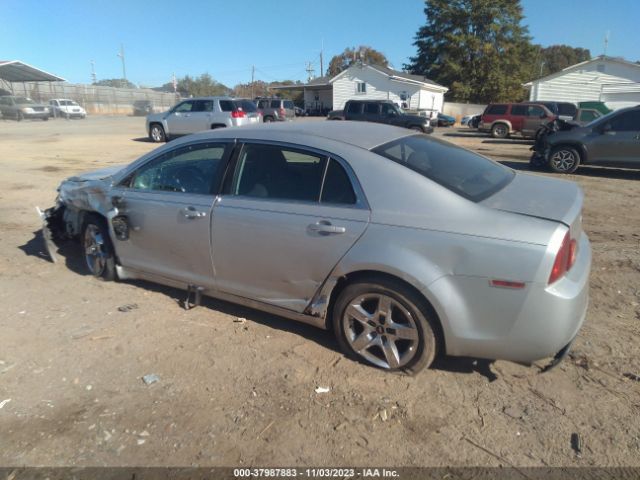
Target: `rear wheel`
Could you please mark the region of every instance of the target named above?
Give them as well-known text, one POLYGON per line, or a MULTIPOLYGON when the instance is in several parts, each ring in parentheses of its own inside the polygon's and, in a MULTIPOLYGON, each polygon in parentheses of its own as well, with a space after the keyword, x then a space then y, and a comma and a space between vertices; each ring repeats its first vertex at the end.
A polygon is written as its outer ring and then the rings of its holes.
POLYGON ((263 122, 266 123, 270 123, 274 121, 273 117, 267 116, 268 117, 264 117, 263 122))
POLYGON ((110 281, 116 278, 114 250, 110 239, 106 221, 101 217, 90 213, 85 220, 82 233, 82 245, 86 264, 89 271, 94 277, 110 281))
POLYGON ((507 125, 503 123, 497 123, 492 127, 491 132, 492 137, 502 139, 507 138, 508 134, 509 134, 509 130, 507 125))
POLYGON ((166 135, 164 130, 162 126, 158 124, 152 124, 150 128, 149 137, 153 142, 159 143, 165 141, 166 141, 166 135))
POLYGON ((18 121, 22 121, 24 117, 22 112, 18 111, 16 116, 16 120, 18 121))
POLYGON ((563 173, 568 174, 576 171, 580 163, 580 156, 578 152, 575 148, 568 146, 559 146, 552 149, 549 159, 549 165, 552 170, 557 173, 563 173))
POLYGON ((380 277, 371 282, 366 281, 350 284, 340 293, 333 310, 333 323, 334 331, 341 348, 346 355, 383 369, 392 371, 403 370, 414 374, 433 363, 437 353, 436 330, 432 324, 434 320, 427 317, 428 311, 421 298, 401 283, 380 277))

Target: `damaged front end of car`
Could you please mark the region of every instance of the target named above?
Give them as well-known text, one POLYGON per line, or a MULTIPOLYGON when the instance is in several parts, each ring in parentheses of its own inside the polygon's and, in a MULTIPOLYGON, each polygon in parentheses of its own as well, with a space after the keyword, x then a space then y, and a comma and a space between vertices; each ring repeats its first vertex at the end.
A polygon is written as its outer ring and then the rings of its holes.
MULTIPOLYGON (((54 263, 58 260, 56 254, 59 244, 65 241, 75 239, 81 234, 85 218, 88 213, 97 213, 110 221, 117 219, 119 211, 118 206, 119 198, 112 198, 108 193, 113 184, 113 175, 123 167, 112 167, 86 174, 68 178, 59 185, 56 205, 43 211, 36 207, 42 222, 42 232, 46 251, 54 263)), ((113 222, 115 233, 118 237, 128 236, 128 230, 120 228, 115 230, 116 223, 121 226, 123 222, 113 222)))
POLYGON ((533 169, 540 169, 546 167, 548 164, 549 156, 551 148, 548 141, 548 137, 560 131, 568 131, 581 126, 575 122, 559 119, 555 119, 542 125, 536 134, 534 144, 530 149, 533 153, 530 159, 530 167, 533 169))

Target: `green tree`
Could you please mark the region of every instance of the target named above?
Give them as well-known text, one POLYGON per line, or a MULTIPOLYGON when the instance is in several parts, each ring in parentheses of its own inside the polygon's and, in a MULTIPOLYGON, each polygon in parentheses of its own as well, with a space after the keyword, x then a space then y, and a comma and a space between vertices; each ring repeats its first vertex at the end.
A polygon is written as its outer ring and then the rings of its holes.
MULTIPOLYGON (((230 90, 227 86, 213 79, 207 72, 197 77, 191 77, 187 75, 177 80, 177 89, 180 94, 185 97, 192 96, 210 96, 225 95, 229 94, 230 90)), ((171 86, 171 91, 173 90, 173 86, 171 86)))
POLYGON ((105 86, 121 88, 137 88, 135 84, 125 79, 119 78, 121 79, 104 79, 94 83, 94 85, 101 86, 105 86))
POLYGON ((516 101, 525 97, 526 93, 522 85, 533 78, 535 67, 536 49, 531 45, 527 27, 522 25, 523 14, 519 0, 425 0, 426 24, 417 31, 414 44, 417 48, 417 53, 405 67, 412 73, 423 75, 449 88, 447 96, 452 101, 482 103, 497 101, 516 101))
POLYGON ((582 48, 576 48, 566 45, 554 45, 547 47, 537 46, 537 62, 538 70, 534 76, 537 78, 555 73, 575 64, 589 60, 591 57, 590 50, 582 48))
POLYGON ((389 63, 384 54, 368 46, 360 46, 356 48, 346 48, 341 54, 333 56, 330 62, 326 73, 329 77, 333 77, 349 67, 353 63, 358 60, 374 65, 379 65, 387 67, 389 63))

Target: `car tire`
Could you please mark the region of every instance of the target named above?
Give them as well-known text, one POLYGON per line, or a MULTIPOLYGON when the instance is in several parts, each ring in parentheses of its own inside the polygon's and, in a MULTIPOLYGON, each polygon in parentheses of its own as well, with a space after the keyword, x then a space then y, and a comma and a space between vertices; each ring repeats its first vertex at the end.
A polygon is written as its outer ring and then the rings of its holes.
POLYGON ((549 158, 549 166, 553 172, 557 173, 568 174, 575 172, 579 166, 581 158, 579 153, 574 147, 561 145, 552 149, 549 158))
POLYGON ((167 137, 163 127, 159 124, 155 123, 150 126, 149 137, 152 142, 159 143, 167 141, 167 137))
POLYGON ((268 117, 264 117, 263 120, 264 123, 270 123, 274 121, 273 117, 267 116, 268 117))
POLYGON ((491 130, 491 134, 493 138, 504 139, 508 137, 509 133, 509 129, 507 125, 503 123, 497 123, 492 126, 491 130))
POLYGON ((116 280, 115 260, 115 255, 112 243, 110 238, 106 220, 95 214, 88 214, 83 225, 81 239, 82 250, 84 255, 85 263, 89 272, 95 277, 108 281, 116 280))
POLYGON ((19 122, 23 120, 24 116, 23 116, 22 112, 18 111, 16 116, 16 120, 19 122))
POLYGON ((355 282, 348 285, 341 291, 334 305, 332 313, 332 324, 338 342, 343 352, 349 357, 386 370, 416 373, 432 364, 438 352, 438 343, 437 331, 431 310, 420 296, 400 282, 381 277, 369 281, 355 282))
POLYGON ((409 129, 423 133, 424 133, 424 129, 422 127, 415 125, 410 127, 409 128, 409 129))
POLYGON ((49 119, 49 117, 47 116, 45 117, 43 117, 42 120, 44 121, 48 121, 49 119))

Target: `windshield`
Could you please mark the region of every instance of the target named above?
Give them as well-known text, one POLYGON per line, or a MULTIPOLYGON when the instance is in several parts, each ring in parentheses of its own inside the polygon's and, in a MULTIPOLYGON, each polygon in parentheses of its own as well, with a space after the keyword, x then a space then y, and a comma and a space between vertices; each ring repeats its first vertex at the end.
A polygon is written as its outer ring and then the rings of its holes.
POLYGON ((79 105, 75 102, 70 100, 61 100, 60 103, 60 105, 65 106, 75 106, 79 105))
POLYGON ((18 104, 31 104, 35 103, 34 101, 29 98, 23 97, 15 97, 15 102, 18 104))
POLYGON ((515 175, 512 170, 475 153, 447 142, 423 135, 416 135, 399 139, 377 147, 372 151, 404 166, 416 172, 473 202, 479 202, 499 191, 511 181, 515 175))

